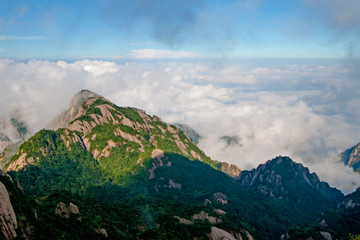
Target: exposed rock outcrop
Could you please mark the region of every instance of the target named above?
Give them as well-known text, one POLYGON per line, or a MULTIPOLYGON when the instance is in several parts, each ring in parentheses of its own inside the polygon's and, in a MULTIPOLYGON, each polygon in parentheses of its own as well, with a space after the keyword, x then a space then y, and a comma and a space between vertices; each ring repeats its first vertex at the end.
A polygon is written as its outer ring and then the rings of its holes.
POLYGON ((34 164, 35 161, 33 157, 28 157, 27 154, 28 153, 20 152, 20 156, 16 160, 11 162, 7 168, 6 170, 9 171, 16 171, 21 169, 28 165, 34 164))
POLYGON ((0 217, 1 229, 2 233, 7 240, 9 239, 13 239, 18 236, 17 235, 16 230, 18 227, 18 225, 15 212, 14 211, 13 207, 10 200, 9 194, 5 186, 1 181, 0 183, 0 217))
POLYGON ((343 152, 340 156, 342 162, 344 162, 344 164, 349 166, 352 167, 356 172, 360 167, 360 143, 343 152))
POLYGON ((321 234, 324 239, 325 240, 332 240, 333 239, 330 233, 328 232, 320 231, 319 233, 321 234))
POLYGON ((227 174, 232 177, 235 177, 233 178, 239 177, 239 176, 241 172, 241 170, 236 166, 232 164, 230 166, 229 164, 225 162, 221 162, 221 171, 227 174))
POLYGON ((211 224, 215 224, 223 222, 222 221, 221 219, 211 216, 207 213, 203 211, 199 212, 201 213, 195 214, 193 215, 192 218, 193 221, 197 219, 202 220, 208 220, 211 224))
POLYGON ((173 217, 179 220, 179 223, 189 225, 193 224, 193 222, 184 218, 182 218, 178 216, 175 216, 173 217))
POLYGON ((76 220, 81 221, 81 217, 78 215, 80 214, 79 210, 77 206, 70 202, 69 206, 68 206, 64 203, 63 202, 59 202, 55 210, 55 214, 68 219, 73 215, 74 216, 76 220))
MULTIPOLYGON (((209 240, 218 240, 222 239, 231 240, 238 240, 228 232, 227 232, 224 230, 213 226, 212 228, 211 226, 211 231, 208 235, 209 240)), ((242 238, 240 239, 242 240, 242 238)))
POLYGON ((102 228, 100 229, 94 229, 94 231, 106 237, 107 238, 108 238, 108 234, 106 230, 107 229, 102 228))
POLYGON ((228 198, 224 193, 218 192, 213 194, 213 198, 218 202, 222 203, 223 205, 228 204, 228 198))
POLYGON ((71 100, 70 105, 68 110, 56 118, 50 125, 50 127, 55 129, 67 127, 69 123, 84 113, 84 111, 81 106, 85 103, 85 101, 89 99, 90 98, 100 96, 88 90, 82 90, 74 96, 71 100))
MULTIPOLYGON (((211 231, 208 235, 209 240, 243 240, 241 233, 232 232, 228 232, 222 229, 221 229, 214 226, 212 228, 211 226, 211 231)), ((254 239, 251 234, 247 231, 246 230, 242 230, 242 233, 245 235, 248 240, 254 240, 254 239)))

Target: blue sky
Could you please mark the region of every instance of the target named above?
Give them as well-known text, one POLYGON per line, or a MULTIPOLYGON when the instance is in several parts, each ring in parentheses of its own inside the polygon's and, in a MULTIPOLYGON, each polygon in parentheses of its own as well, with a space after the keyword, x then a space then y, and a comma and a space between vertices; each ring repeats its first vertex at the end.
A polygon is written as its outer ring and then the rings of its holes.
POLYGON ((0 58, 26 59, 37 58, 43 59, 120 58, 210 58, 214 57, 257 58, 342 58, 347 56, 349 46, 359 43, 360 2, 355 0, 341 1, 333 0, 325 1, 293 0, 289 1, 283 0, 194 1, 186 0, 179 1, 175 0, 101 1, 43 1, 39 0, 27 1, 0 0, 0 58))

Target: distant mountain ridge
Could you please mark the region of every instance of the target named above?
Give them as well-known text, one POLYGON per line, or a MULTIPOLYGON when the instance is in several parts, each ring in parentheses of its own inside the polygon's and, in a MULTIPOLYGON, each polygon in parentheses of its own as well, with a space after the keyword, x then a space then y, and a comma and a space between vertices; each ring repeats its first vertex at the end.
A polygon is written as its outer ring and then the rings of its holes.
POLYGON ((349 166, 353 168, 354 170, 359 172, 360 170, 360 143, 359 143, 345 151, 340 155, 341 161, 345 163, 344 164, 349 166))
POLYGON ((28 130, 26 125, 23 121, 16 117, 15 116, 9 119, 4 117, 0 117, 0 153, 8 146, 12 144, 25 138, 25 137, 28 133, 28 130))
POLYGON ((340 201, 344 196, 339 190, 330 187, 328 183, 320 181, 316 173, 310 173, 308 168, 306 168, 301 164, 293 162, 290 158, 280 156, 268 161, 264 164, 260 164, 257 168, 250 171, 242 171, 240 175, 239 180, 243 185, 251 189, 257 190, 266 195, 279 198, 288 198, 305 208, 310 204, 315 203, 314 199, 317 199, 322 202, 327 204, 329 206, 333 205, 340 201))

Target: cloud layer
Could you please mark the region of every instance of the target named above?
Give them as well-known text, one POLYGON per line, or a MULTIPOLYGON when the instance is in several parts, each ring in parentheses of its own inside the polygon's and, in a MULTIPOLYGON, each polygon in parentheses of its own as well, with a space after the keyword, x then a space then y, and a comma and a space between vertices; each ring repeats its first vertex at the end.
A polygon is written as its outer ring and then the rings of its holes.
POLYGON ((189 124, 204 137, 199 146, 214 159, 235 164, 242 169, 250 169, 278 155, 287 155, 318 173, 321 179, 348 192, 360 186, 360 176, 338 161, 338 154, 360 141, 359 135, 360 129, 357 122, 360 110, 359 83, 353 77, 351 66, 328 62, 313 64, 247 64, 216 62, 129 62, 121 64, 113 62, 84 60, 72 62, 31 61, 24 63, 7 60, 0 60, 0 73, 2 79, 0 115, 9 116, 15 112, 20 112, 32 131, 36 131, 46 126, 57 114, 66 109, 72 96, 81 89, 89 89, 102 95, 119 105, 137 107, 159 116, 167 122, 175 122, 189 124), (239 142, 230 146, 220 137, 225 136, 238 136, 239 142))

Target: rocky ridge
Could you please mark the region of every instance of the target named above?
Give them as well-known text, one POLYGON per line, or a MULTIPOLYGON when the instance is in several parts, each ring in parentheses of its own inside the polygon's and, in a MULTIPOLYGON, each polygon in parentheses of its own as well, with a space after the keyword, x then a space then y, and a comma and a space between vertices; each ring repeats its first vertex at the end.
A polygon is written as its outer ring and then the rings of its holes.
MULTIPOLYGON (((171 152, 178 153, 192 159, 202 161, 232 176, 236 176, 241 171, 234 166, 229 166, 224 163, 218 163, 211 160, 178 128, 172 125, 168 125, 155 116, 149 116, 142 110, 129 107, 118 107, 103 97, 89 91, 83 90, 71 100, 71 104, 69 110, 60 117, 52 124, 58 127, 67 127, 58 129, 61 134, 61 138, 70 151, 71 145, 78 143, 91 153, 96 160, 111 158, 112 153, 123 148, 129 156, 136 152, 140 152, 135 162, 140 166, 145 157, 150 155, 153 149, 157 148, 167 152, 171 152)), ((20 147, 16 155, 6 167, 7 171, 14 170, 18 170, 28 165, 36 164, 40 156, 34 156, 20 147)), ((41 155, 46 156, 47 147, 40 147, 41 155)))
POLYGON ((276 197, 280 199, 284 198, 288 198, 299 203, 301 205, 312 202, 306 194, 312 193, 312 198, 316 198, 321 199, 330 205, 335 204, 344 196, 339 190, 332 188, 326 183, 321 181, 315 173, 310 173, 308 168, 306 168, 301 164, 293 162, 290 158, 280 156, 268 161, 264 164, 260 164, 257 168, 250 171, 242 171, 239 178, 240 182, 245 186, 252 189, 256 189, 264 194, 272 197, 276 197))
POLYGON ((342 162, 344 162, 344 164, 351 167, 356 171, 360 170, 360 143, 356 145, 343 152, 340 156, 342 162))

